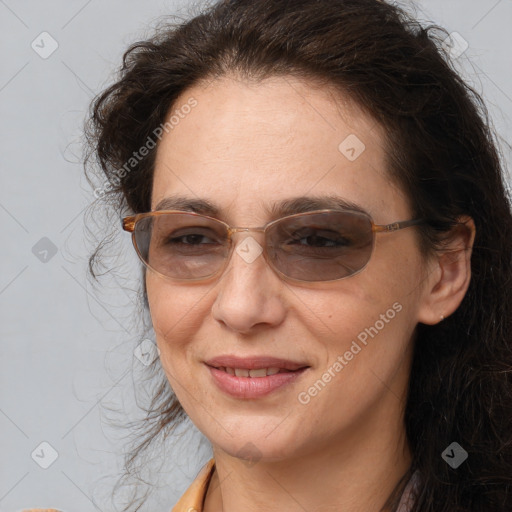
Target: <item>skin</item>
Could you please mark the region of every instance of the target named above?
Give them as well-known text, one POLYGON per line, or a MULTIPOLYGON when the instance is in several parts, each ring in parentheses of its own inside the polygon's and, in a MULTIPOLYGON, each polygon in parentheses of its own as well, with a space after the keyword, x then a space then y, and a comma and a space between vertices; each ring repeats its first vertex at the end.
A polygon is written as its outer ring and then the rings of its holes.
MULTIPOLYGON (((471 249, 474 237, 474 223, 465 217, 467 229, 455 235, 449 249, 457 252, 424 258, 419 252, 416 228, 409 228, 390 234, 378 234, 372 259, 362 272, 347 279, 329 283, 289 283, 279 277, 260 256, 250 264, 234 253, 222 277, 209 282, 189 284, 172 282, 147 271, 147 293, 161 361, 172 388, 191 420, 212 444, 216 467, 204 503, 204 512, 255 510, 377 512, 412 460, 404 431, 403 416, 416 323, 435 324, 451 314, 459 305, 469 285, 471 249), (260 399, 245 400, 232 398, 216 388, 204 361, 223 353, 247 356, 263 354, 305 362, 312 367, 291 385, 260 399), (313 385, 350 347, 357 335, 372 325, 397 301, 403 308, 308 404, 299 403, 298 394, 313 385)), ((151 204, 153 209, 162 198, 177 193, 208 199, 223 208, 219 218, 232 226, 260 227, 269 221, 262 204, 304 195, 336 194, 362 206, 379 225, 412 218, 408 200, 386 174, 384 146, 385 130, 341 95, 293 77, 274 77, 256 85, 231 76, 190 88, 175 103, 174 110, 193 96, 199 103, 160 142, 157 152, 151 204), (356 134, 367 148, 355 161, 349 161, 337 148, 349 134, 356 134)), ((240 244, 248 234, 236 233, 233 241, 240 244)), ((261 233, 249 233, 258 243, 264 244, 261 233)))

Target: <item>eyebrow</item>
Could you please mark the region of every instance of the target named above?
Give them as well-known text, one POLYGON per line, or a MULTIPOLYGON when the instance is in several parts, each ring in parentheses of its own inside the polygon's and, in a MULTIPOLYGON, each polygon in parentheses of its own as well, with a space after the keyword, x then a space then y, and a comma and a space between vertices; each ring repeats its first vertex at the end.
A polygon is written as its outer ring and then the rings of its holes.
MULTIPOLYGON (((348 209, 367 214, 369 213, 358 204, 341 197, 334 195, 324 195, 320 196, 301 196, 283 200, 272 204, 266 203, 262 203, 267 214, 271 216, 272 220, 289 215, 325 209, 343 210, 348 209)), ((162 199, 156 206, 154 211, 165 210, 172 210, 189 211, 204 215, 215 217, 222 213, 222 208, 207 199, 199 198, 191 198, 179 195, 174 195, 162 199)))

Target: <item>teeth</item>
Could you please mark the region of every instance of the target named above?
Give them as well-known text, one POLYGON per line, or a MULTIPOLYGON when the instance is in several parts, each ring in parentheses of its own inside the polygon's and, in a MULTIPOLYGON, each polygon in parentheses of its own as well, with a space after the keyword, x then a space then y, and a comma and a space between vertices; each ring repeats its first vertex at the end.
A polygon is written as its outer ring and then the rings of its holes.
POLYGON ((251 369, 249 372, 249 376, 252 377, 263 377, 267 376, 267 369, 263 368, 261 369, 251 369))
POLYGON ((239 377, 264 377, 268 375, 272 375, 276 374, 280 372, 286 372, 289 370, 281 370, 276 367, 257 369, 253 369, 249 370, 247 369, 229 368, 227 367, 222 369, 231 375, 235 375, 239 377))

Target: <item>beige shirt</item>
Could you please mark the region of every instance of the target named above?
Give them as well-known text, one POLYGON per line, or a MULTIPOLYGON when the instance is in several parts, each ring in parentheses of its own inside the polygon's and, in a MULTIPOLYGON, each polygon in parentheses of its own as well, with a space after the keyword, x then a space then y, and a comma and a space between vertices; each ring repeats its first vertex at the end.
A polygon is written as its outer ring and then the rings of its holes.
POLYGON ((203 512, 203 504, 207 489, 215 468, 215 461, 212 457, 202 468, 192 483, 188 488, 174 507, 171 512, 203 512))
MULTIPOLYGON (((203 505, 207 489, 215 468, 215 461, 212 457, 202 468, 192 483, 188 488, 174 507, 171 512, 203 512, 203 505)), ((403 493, 397 512, 409 512, 413 504, 412 497, 412 490, 417 486, 419 474, 416 471, 408 483, 403 493)))

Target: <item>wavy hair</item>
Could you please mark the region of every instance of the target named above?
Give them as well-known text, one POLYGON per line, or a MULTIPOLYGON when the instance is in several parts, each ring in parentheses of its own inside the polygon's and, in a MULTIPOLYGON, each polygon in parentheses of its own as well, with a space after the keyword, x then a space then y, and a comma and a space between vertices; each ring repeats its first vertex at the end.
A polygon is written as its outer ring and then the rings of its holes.
MULTIPOLYGON (((512 348, 512 213, 499 146, 482 97, 460 77, 443 42, 449 33, 435 23, 424 26, 400 7, 377 0, 224 0, 205 7, 199 14, 178 23, 165 21, 148 40, 135 43, 125 52, 116 82, 94 98, 86 130, 89 151, 86 160, 86 176, 91 184, 93 175, 107 181, 100 198, 118 212, 149 212, 155 149, 125 173, 118 172, 166 120, 178 97, 191 86, 231 74, 256 82, 272 76, 293 76, 337 88, 386 129, 387 171, 409 198, 413 217, 429 219, 427 224, 419 227, 421 252, 425 255, 443 249, 443 243, 461 215, 468 215, 475 221, 476 235, 472 254, 470 286, 458 310, 438 325, 416 325, 414 352, 405 413, 405 426, 413 463, 388 499, 385 510, 395 510, 405 484, 416 469, 421 475, 413 512, 503 512, 512 510, 512 348), (454 471, 441 457, 442 451, 455 440, 470 454, 467 460, 454 471)), ((160 379, 149 402, 139 441, 125 461, 125 476, 133 473, 139 456, 160 436, 167 437, 186 416, 157 362, 154 379, 160 379)), ((96 280, 105 242, 96 247, 89 260, 90 273, 96 280)), ((144 279, 140 282, 144 310, 148 308, 144 279)), ((138 511, 140 500, 129 505, 138 511)))

